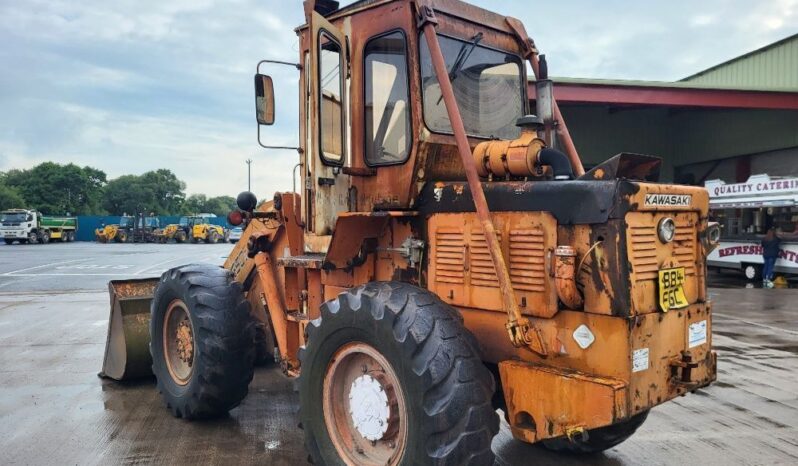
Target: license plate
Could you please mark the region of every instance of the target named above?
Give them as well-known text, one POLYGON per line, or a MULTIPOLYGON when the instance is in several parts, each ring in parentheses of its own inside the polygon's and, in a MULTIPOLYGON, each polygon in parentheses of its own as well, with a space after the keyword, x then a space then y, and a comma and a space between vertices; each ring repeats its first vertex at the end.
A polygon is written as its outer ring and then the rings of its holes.
POLYGON ((658 271, 659 279, 659 304, 662 311, 667 312, 673 309, 680 309, 688 306, 688 302, 684 293, 685 271, 684 267, 663 269, 658 271))

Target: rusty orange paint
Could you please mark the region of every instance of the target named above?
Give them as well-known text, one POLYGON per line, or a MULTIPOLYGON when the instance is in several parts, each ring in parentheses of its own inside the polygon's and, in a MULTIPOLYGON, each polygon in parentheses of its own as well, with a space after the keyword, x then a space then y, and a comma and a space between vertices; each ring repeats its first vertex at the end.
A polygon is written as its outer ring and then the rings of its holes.
MULTIPOLYGON (((612 208, 625 213, 598 224, 561 224, 548 212, 489 211, 480 182, 524 181, 549 182, 550 172, 536 165, 535 155, 552 136, 526 131, 516 141, 496 141, 466 136, 437 43, 436 32, 461 39, 484 33, 481 44, 527 59, 535 73, 539 72, 538 51, 519 21, 453 0, 420 1, 377 0, 320 19, 310 8, 306 13, 308 24, 298 28, 300 63, 300 194, 279 194, 281 209, 268 218, 254 218, 226 263, 241 283, 252 283, 248 297, 258 315, 268 312, 287 374, 297 375, 297 355, 308 320, 318 318, 322 304, 351 288, 374 280, 407 282, 429 290, 458 310, 481 348, 486 362, 498 364, 513 435, 529 442, 608 425, 710 383, 716 375, 716 356, 711 350, 711 306, 705 293, 705 254, 698 239, 707 226, 708 196, 701 188, 630 181, 612 208), (364 69, 366 43, 375 36, 393 30, 405 31, 407 52, 411 149, 405 164, 368 167, 362 154, 367 142, 364 69), (347 98, 342 102, 350 123, 344 165, 335 171, 319 158, 320 146, 317 82, 318 68, 316 34, 322 25, 349 42, 348 54, 343 60, 350 72, 347 98), (428 43, 454 132, 450 134, 430 132, 423 119, 419 55, 421 41, 428 43), (464 195, 467 180, 477 212, 419 213, 420 192, 428 183, 442 187, 458 182, 453 192, 464 195), (662 314, 657 308, 657 271, 669 265, 686 267, 688 307, 662 314), (667 215, 678 224, 674 242, 663 245, 656 237, 656 224, 667 215), (406 239, 424 241, 423 258, 413 265, 400 251, 406 239), (650 194, 691 196, 688 205, 665 207, 648 202, 650 194), (416 5, 432 5, 439 24, 417 25, 416 5), (705 322, 709 341, 696 345, 687 340, 691 325, 705 322), (247 238, 266 238, 270 248, 248 259, 247 238), (583 325, 596 338, 587 345, 574 335, 583 325), (634 355, 646 349, 646 369, 634 355)), ((556 130, 577 176, 585 172, 555 102, 556 130)), ((595 173, 593 182, 611 183, 609 172, 595 173)))
POLYGON ((507 388, 504 393, 508 411, 509 424, 514 437, 532 443, 539 440, 565 435, 569 429, 589 429, 608 425, 628 417, 627 385, 621 380, 516 361, 504 361, 499 364, 499 370, 502 382, 507 388))

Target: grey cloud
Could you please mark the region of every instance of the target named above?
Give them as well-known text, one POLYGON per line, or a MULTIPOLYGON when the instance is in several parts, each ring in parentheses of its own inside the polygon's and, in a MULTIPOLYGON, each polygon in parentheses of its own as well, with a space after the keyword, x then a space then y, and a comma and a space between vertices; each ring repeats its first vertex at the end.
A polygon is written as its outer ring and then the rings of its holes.
MULTIPOLYGON (((297 39, 293 29, 304 20, 300 0, 172 0, 165 2, 138 0, 95 1, 27 0, 23 2, 0 2, 0 120, 0 170, 29 166, 44 160, 68 161, 100 167, 112 176, 167 167, 187 181, 189 193, 234 194, 246 185, 245 158, 254 158, 253 175, 261 196, 292 188, 290 174, 297 155, 289 151, 264 151, 256 145, 251 81, 255 63, 262 58, 298 61, 297 39)), ((552 75, 578 77, 675 80, 798 31, 798 0, 777 0, 755 3, 739 0, 676 1, 670 2, 587 1, 541 2, 492 2, 480 0, 475 3, 522 19, 541 50, 547 54, 552 75)), ((287 67, 271 67, 267 70, 274 75, 278 100, 278 124, 265 132, 265 139, 276 144, 296 145, 297 103, 297 72, 287 67)))

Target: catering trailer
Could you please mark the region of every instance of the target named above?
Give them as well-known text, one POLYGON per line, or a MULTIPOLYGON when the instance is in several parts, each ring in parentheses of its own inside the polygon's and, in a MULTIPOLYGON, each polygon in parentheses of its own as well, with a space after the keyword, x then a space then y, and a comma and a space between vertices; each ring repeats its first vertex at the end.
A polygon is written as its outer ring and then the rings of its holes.
POLYGON ((710 197, 710 215, 713 220, 719 222, 722 227, 720 245, 708 256, 707 263, 708 267, 716 269, 732 269, 742 271, 749 280, 761 279, 763 261, 761 241, 770 228, 774 228, 781 241, 781 250, 775 266, 776 273, 791 275, 798 274, 798 178, 786 178, 761 174, 752 176, 744 183, 727 184, 721 180, 706 181, 705 185, 710 197))

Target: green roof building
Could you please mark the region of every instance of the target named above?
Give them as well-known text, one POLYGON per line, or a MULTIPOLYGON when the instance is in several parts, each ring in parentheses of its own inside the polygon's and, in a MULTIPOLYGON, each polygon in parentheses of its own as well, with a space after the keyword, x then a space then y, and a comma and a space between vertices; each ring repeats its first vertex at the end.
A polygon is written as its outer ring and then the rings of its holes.
MULTIPOLYGON (((657 155, 664 159, 661 180, 702 185, 707 179, 722 179, 728 182, 744 181, 752 174, 768 174, 772 176, 798 176, 798 33, 779 41, 674 82, 555 78, 555 95, 561 107, 576 146, 587 166, 594 165, 620 152, 630 152, 657 155)), ((530 86, 529 95, 534 96, 534 86, 530 86)))

